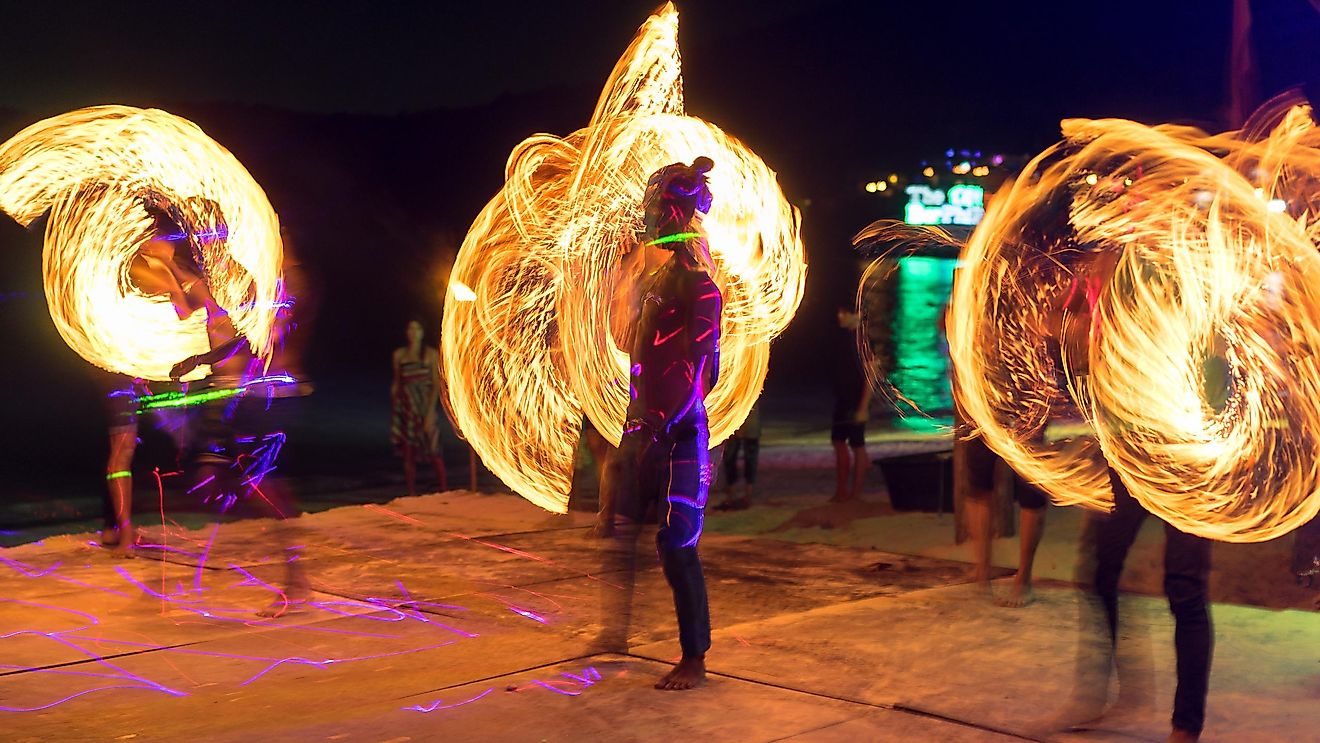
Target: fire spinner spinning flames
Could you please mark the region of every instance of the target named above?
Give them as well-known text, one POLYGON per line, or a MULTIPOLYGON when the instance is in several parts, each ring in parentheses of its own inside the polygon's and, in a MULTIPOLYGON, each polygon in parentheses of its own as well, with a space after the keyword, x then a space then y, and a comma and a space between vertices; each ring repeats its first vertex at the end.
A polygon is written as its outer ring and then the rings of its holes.
MULTIPOLYGON (((109 371, 152 380, 168 380, 170 367, 184 358, 209 350, 203 310, 180 321, 166 296, 144 294, 129 280, 129 267, 140 249, 152 236, 152 221, 143 207, 144 193, 163 199, 179 217, 213 297, 260 356, 268 357, 279 290, 281 247, 277 218, 263 191, 235 157, 190 122, 160 110, 102 105, 74 111, 33 124, 0 146, 0 207, 25 227, 49 210, 43 257, 43 283, 51 316, 62 337, 82 358, 109 371)), ((202 366, 188 378, 206 376, 202 366)))
POLYGON ((740 426, 759 393, 767 370, 770 340, 788 325, 802 297, 806 268, 797 212, 786 201, 771 170, 743 144, 701 119, 685 115, 677 38, 678 16, 671 3, 649 19, 610 75, 589 125, 564 138, 539 134, 524 141, 509 155, 504 186, 478 216, 460 249, 446 299, 442 353, 450 407, 458 426, 491 470, 518 493, 547 510, 565 512, 583 414, 612 442, 618 444, 628 400, 627 301, 623 301, 638 280, 620 262, 636 245, 643 223, 642 198, 648 175, 666 165, 708 155, 716 163, 708 178, 716 203, 699 227, 709 241, 715 265, 710 270, 724 298, 720 380, 707 399, 712 446, 740 426))
POLYGON ((1283 535, 1320 511, 1320 367, 1320 136, 1308 106, 1283 102, 1265 109, 1243 131, 1213 136, 1183 126, 1146 126, 1123 120, 1064 121, 1064 141, 1033 160, 1017 180, 996 197, 965 250, 947 321, 956 398, 996 452, 1023 476, 1043 486, 1057 502, 1105 509, 1112 504, 1106 460, 1145 507, 1185 532, 1224 541, 1255 542, 1283 535), (1046 429, 1077 411, 1092 425, 1094 437, 1052 440, 1046 429))

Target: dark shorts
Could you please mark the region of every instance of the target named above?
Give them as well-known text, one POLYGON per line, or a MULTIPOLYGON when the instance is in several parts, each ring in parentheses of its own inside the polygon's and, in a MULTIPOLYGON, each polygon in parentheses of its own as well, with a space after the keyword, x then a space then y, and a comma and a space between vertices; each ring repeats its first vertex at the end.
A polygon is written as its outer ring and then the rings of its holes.
POLYGON ((138 431, 138 404, 136 391, 131 387, 112 390, 107 393, 105 399, 105 409, 108 420, 108 426, 110 434, 130 433, 138 431))
POLYGON ((832 425, 831 434, 831 442, 841 442, 846 441, 851 448, 858 448, 865 445, 865 424, 857 422, 836 422, 832 425))
POLYGON ((105 391, 104 404, 110 434, 134 433, 138 431, 140 420, 144 417, 152 420, 151 424, 161 428, 160 412, 143 410, 142 398, 155 394, 179 393, 187 389, 187 383, 161 382, 144 382, 140 380, 130 380, 125 377, 117 377, 109 383, 105 391))
MULTIPOLYGON (((978 435, 966 442, 967 464, 971 488, 975 494, 993 492, 995 488, 995 468, 1000 459, 986 444, 983 437, 978 435)), ((1043 491, 1014 474, 1013 494, 1020 508, 1039 509, 1046 506, 1048 499, 1043 491)))

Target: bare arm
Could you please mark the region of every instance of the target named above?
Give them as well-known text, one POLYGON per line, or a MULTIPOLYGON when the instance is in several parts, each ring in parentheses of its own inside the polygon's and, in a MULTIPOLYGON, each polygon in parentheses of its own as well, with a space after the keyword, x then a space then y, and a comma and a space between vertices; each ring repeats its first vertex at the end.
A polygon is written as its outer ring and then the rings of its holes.
POLYGON ((396 349, 392 355, 392 379, 390 391, 392 401, 397 400, 401 384, 401 373, 400 366, 402 349, 396 349))
POLYGON ((434 415, 439 401, 439 396, 443 383, 439 370, 439 357, 437 352, 433 349, 428 349, 424 355, 428 367, 432 382, 431 389, 431 393, 428 399, 426 410, 426 415, 429 417, 434 415))

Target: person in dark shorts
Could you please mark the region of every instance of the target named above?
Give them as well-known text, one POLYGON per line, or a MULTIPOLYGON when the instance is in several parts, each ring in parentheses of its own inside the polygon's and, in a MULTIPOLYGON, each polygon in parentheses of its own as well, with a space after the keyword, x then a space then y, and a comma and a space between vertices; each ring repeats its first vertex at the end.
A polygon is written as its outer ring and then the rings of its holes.
POLYGON ((865 447, 865 430, 871 398, 871 389, 861 365, 856 339, 861 316, 850 308, 839 305, 837 309, 838 328, 831 333, 831 384, 834 400, 831 437, 836 459, 836 489, 833 502, 858 501, 864 484, 866 471, 869 463, 865 447))
MULTIPOLYGON (((131 557, 137 540, 132 521, 132 463, 138 442, 139 398, 154 392, 177 391, 179 387, 164 383, 148 383, 123 375, 106 373, 101 383, 109 419, 109 451, 106 470, 105 524, 101 534, 101 545, 114 550, 118 556, 131 557)), ((190 258, 185 239, 181 239, 178 221, 167 211, 162 197, 152 192, 142 194, 142 208, 152 219, 151 236, 141 247, 129 266, 129 280, 134 288, 147 295, 165 295, 181 321, 202 305, 197 295, 201 271, 190 258)))
POLYGON ((722 463, 725 475, 725 500, 716 506, 717 510, 742 510, 750 507, 757 475, 761 425, 758 403, 753 406, 744 422, 725 443, 722 455, 722 463), (743 467, 740 475, 738 461, 740 453, 743 459, 743 467))
POLYGON ((131 556, 135 541, 135 535, 132 523, 132 462, 138 440, 138 399, 142 393, 141 381, 124 376, 104 373, 100 378, 108 421, 109 445, 106 472, 106 489, 103 504, 103 526, 100 539, 101 546, 114 550, 121 556, 131 556))
POLYGON ((272 476, 302 398, 311 393, 312 385, 303 376, 301 353, 311 317, 307 304, 306 281, 287 232, 282 231, 284 255, 284 277, 272 332, 273 349, 269 364, 256 356, 223 307, 218 306, 203 281, 199 291, 204 292, 210 350, 178 362, 170 372, 177 379, 200 365, 210 365, 212 374, 201 384, 200 441, 196 458, 196 485, 189 491, 225 511, 241 503, 264 516, 275 518, 277 539, 284 552, 285 576, 277 597, 257 614, 264 617, 280 617, 304 606, 311 592, 301 561, 301 548, 293 520, 301 511, 288 482, 272 476))
MULTIPOLYGON (((974 580, 988 586, 991 557, 991 509, 996 483, 996 471, 1003 461, 987 445, 982 435, 978 434, 964 442, 969 479, 969 488, 967 505, 976 558, 974 580)), ((1032 573, 1035 556, 1043 534, 1048 499, 1045 493, 1013 473, 1013 494, 1020 508, 1019 533, 1019 566, 1009 593, 995 599, 998 605, 1021 608, 1033 600, 1032 573)), ((965 435, 965 424, 959 427, 960 434, 965 435)))

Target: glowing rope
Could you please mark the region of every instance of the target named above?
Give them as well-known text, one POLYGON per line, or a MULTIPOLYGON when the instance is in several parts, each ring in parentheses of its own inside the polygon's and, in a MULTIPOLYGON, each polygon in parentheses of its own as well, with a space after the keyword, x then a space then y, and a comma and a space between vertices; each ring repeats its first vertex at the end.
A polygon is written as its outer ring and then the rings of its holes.
MULTIPOLYGON (((160 193, 180 214, 193 238, 211 294, 260 357, 269 358, 282 258, 277 218, 263 191, 235 158, 192 123, 160 110, 101 105, 38 121, 0 146, 0 208, 25 226, 49 211, 43 254, 43 282, 52 320, 69 346, 93 365, 134 377, 166 381, 173 363, 208 350, 204 313, 199 311, 181 322, 165 296, 144 294, 129 280, 129 266, 151 234, 151 221, 141 204, 143 192, 160 193)), ((205 377, 206 368, 199 368, 188 379, 205 377)))
POLYGON ((643 228, 642 198, 647 178, 659 167, 705 155, 716 163, 709 176, 715 206, 697 226, 699 235, 708 240, 715 265, 710 269, 724 299, 719 382, 706 398, 713 446, 741 424, 761 390, 768 363, 769 341, 786 327, 801 300, 806 269, 796 210, 786 202, 771 170, 747 147, 707 122, 684 114, 675 9, 669 3, 646 22, 611 74, 587 127, 564 137, 536 135, 515 146, 507 164, 505 185, 481 212, 467 234, 452 271, 444 314, 443 367, 454 421, 488 467, 512 489, 546 510, 565 512, 580 425, 584 414, 605 437, 618 443, 628 399, 628 353, 634 297, 643 274, 637 235, 643 228))

